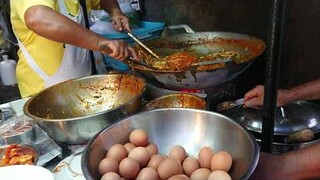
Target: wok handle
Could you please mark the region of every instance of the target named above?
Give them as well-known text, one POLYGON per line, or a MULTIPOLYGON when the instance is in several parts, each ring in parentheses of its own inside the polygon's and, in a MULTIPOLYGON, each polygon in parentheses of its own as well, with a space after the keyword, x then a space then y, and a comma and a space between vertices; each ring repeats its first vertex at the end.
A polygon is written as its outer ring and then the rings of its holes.
POLYGON ((189 26, 185 24, 181 24, 177 25, 170 25, 166 27, 172 30, 175 29, 182 29, 182 28, 188 33, 195 33, 195 31, 189 26))
POLYGON ((178 33, 172 30, 183 29, 184 29, 185 32, 189 34, 192 34, 196 32, 189 26, 185 24, 180 24, 178 25, 170 25, 166 27, 163 31, 161 35, 161 37, 166 37, 171 36, 176 34, 180 34, 182 32, 178 33))

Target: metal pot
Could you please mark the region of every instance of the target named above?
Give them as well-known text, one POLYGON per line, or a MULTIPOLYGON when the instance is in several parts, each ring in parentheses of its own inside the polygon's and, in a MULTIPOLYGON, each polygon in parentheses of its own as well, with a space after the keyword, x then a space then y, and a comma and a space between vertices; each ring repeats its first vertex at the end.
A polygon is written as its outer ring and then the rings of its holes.
POLYGON ((115 121, 139 110, 141 106, 141 101, 142 95, 146 88, 146 84, 144 79, 132 75, 124 74, 108 74, 104 75, 89 76, 64 82, 47 88, 28 100, 24 106, 24 113, 31 118, 42 128, 47 131, 48 135, 56 141, 71 144, 81 144, 86 142, 102 129, 110 125, 115 121))
MULTIPOLYGON (((149 82, 158 86, 161 87, 174 90, 195 89, 206 89, 214 87, 229 81, 235 78, 250 66, 252 60, 261 54, 265 50, 265 45, 263 41, 255 37, 243 34, 226 32, 198 32, 196 33, 175 35, 154 40, 144 43, 161 56, 166 56, 178 52, 186 51, 198 56, 216 52, 235 50, 241 54, 241 62, 221 64, 220 68, 209 66, 201 66, 196 69, 187 69, 181 72, 162 70, 155 70, 137 65, 131 65, 134 69, 137 72, 149 82)), ((147 57, 140 57, 141 59, 145 59, 147 57)))
POLYGON ((236 123, 232 119, 217 113, 202 110, 177 108, 171 108, 169 109, 162 109, 147 111, 128 117, 109 127, 103 130, 90 140, 86 147, 81 160, 81 167, 84 175, 87 180, 91 180, 100 179, 101 177, 98 171, 98 166, 101 160, 105 157, 106 153, 111 146, 119 143, 123 144, 129 141, 129 135, 133 129, 143 129, 148 133, 149 141, 157 145, 160 154, 168 154, 171 146, 179 144, 184 147, 188 155, 196 157, 201 147, 206 146, 213 148, 216 152, 222 150, 229 152, 233 159, 233 164, 229 173, 233 179, 248 179, 253 172, 258 162, 259 156, 259 148, 253 137, 243 127, 236 123))
MULTIPOLYGON (((272 150, 272 154, 279 154, 309 146, 320 142, 320 106, 310 102, 304 101, 300 101, 281 107, 277 108, 275 120, 274 132, 272 150), (314 136, 308 140, 291 142, 291 143, 286 141, 291 135, 304 130, 309 129, 313 132, 314 136)), ((253 133, 259 143, 261 141, 262 123, 262 110, 257 109, 243 108, 242 105, 234 108, 223 111, 223 114, 228 115, 241 124, 253 133)))
POLYGON ((185 108, 204 109, 205 111, 206 107, 206 103, 205 99, 199 97, 195 95, 187 93, 172 93, 174 94, 169 94, 155 99, 146 104, 143 110, 149 110, 165 108, 185 108))

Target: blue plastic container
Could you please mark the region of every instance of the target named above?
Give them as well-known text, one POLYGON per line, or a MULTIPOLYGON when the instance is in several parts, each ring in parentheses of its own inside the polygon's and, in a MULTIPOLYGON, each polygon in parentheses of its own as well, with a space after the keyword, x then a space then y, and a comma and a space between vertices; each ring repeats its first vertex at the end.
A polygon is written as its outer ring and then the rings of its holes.
MULTIPOLYGON (((165 26, 164 22, 157 22, 141 21, 140 28, 135 29, 131 30, 134 32, 132 32, 139 40, 144 41, 150 40, 152 39, 159 38, 161 34, 161 33, 165 26)), ((126 71, 130 69, 130 67, 126 64, 118 60, 112 58, 106 55, 104 57, 104 62, 107 67, 110 67, 120 71, 126 71)), ((124 33, 118 32, 120 33, 104 34, 100 34, 103 36, 109 39, 121 39, 128 43, 129 44, 133 45, 135 42, 125 33, 124 33)))

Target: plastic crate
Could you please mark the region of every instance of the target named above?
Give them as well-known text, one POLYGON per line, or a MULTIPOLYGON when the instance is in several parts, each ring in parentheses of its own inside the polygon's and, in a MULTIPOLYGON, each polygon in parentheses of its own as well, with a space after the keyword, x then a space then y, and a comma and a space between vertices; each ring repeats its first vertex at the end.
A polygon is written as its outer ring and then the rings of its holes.
MULTIPOLYGON (((134 32, 132 32, 139 40, 144 41, 150 40, 152 39, 159 38, 161 34, 161 33, 165 26, 164 22, 157 22, 141 21, 140 28, 135 29, 131 30, 134 32)), ((126 71, 130 69, 130 67, 126 64, 118 60, 112 58, 106 55, 104 55, 104 62, 107 67, 110 67, 120 71, 126 71)), ((103 36, 109 39, 121 39, 128 43, 132 45, 136 43, 125 33, 118 32, 120 33, 104 34, 100 34, 103 36)))

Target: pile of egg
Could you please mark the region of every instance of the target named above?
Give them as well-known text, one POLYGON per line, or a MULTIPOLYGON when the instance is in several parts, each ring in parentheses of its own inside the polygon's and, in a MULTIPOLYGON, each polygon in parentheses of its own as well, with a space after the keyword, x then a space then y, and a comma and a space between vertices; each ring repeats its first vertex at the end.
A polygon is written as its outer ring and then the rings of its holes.
POLYGON ((99 172, 101 176, 101 180, 122 180, 126 179, 147 180, 157 180, 161 179, 176 180, 231 180, 230 174, 226 173, 230 170, 232 163, 232 158, 230 154, 224 151, 214 152, 212 148, 205 146, 200 149, 198 154, 198 158, 188 156, 185 150, 182 146, 178 145, 171 147, 168 156, 164 155, 158 154, 158 149, 156 145, 148 142, 148 136, 146 132, 140 129, 136 129, 130 133, 129 138, 130 142, 123 145, 121 144, 116 144, 110 147, 106 154, 106 156, 99 164, 99 172))

